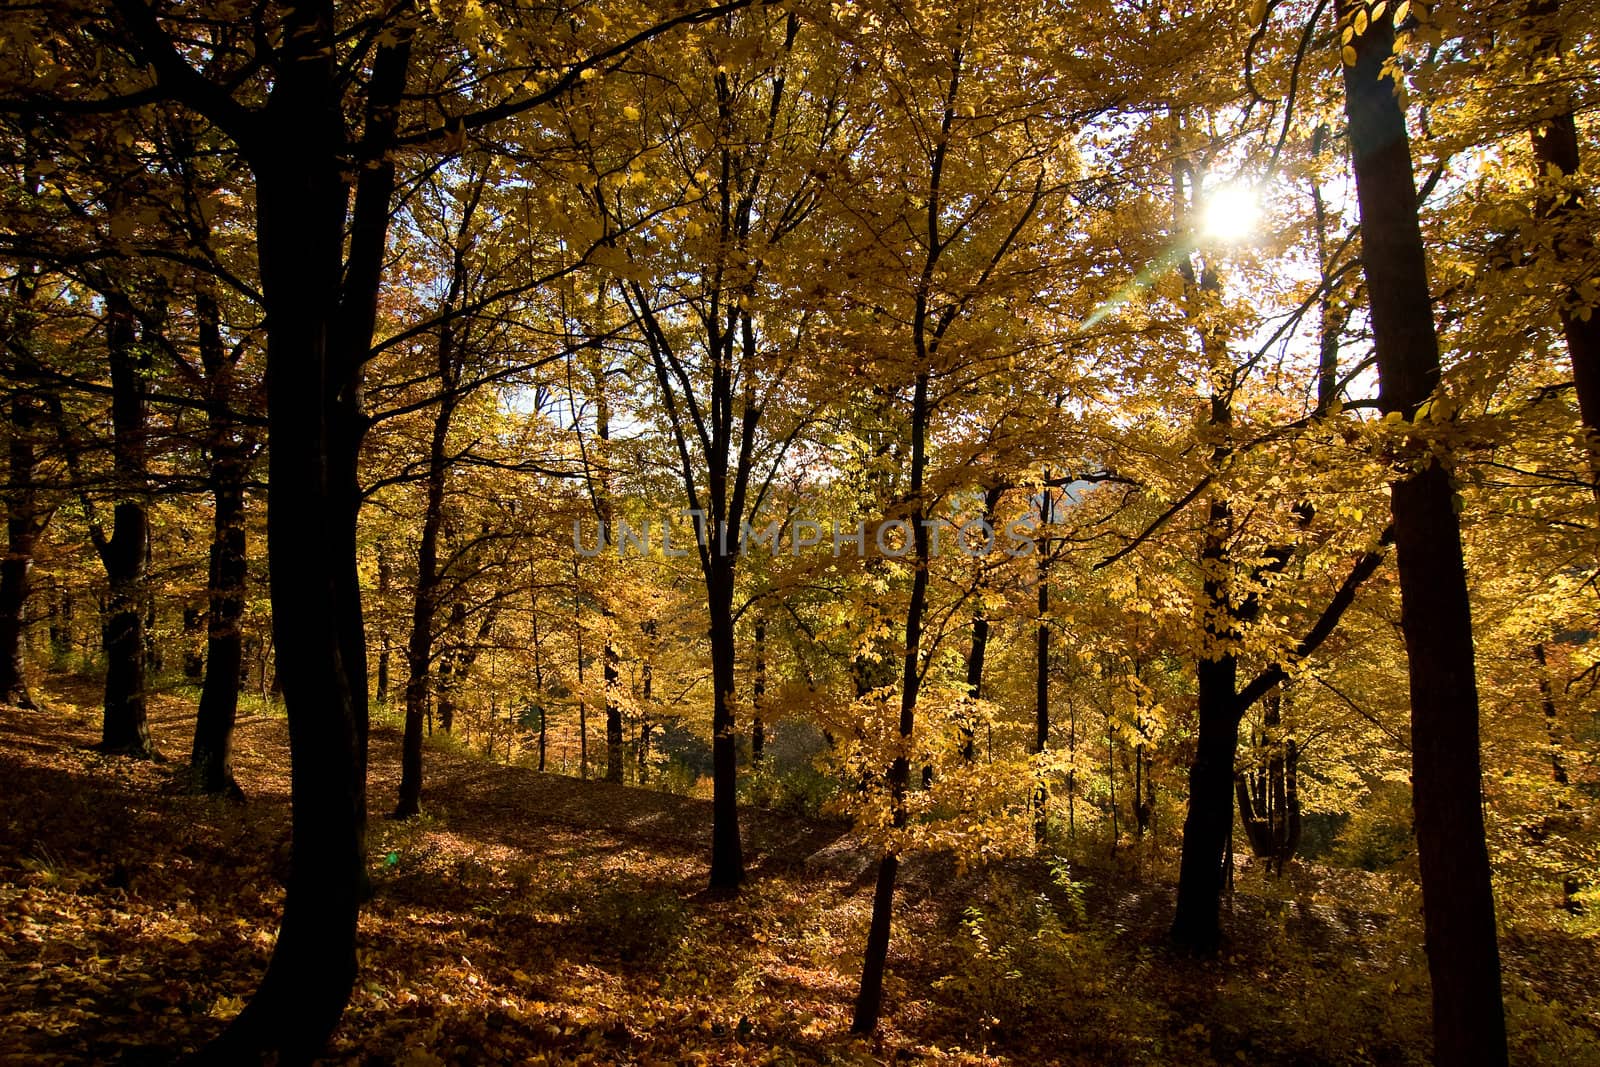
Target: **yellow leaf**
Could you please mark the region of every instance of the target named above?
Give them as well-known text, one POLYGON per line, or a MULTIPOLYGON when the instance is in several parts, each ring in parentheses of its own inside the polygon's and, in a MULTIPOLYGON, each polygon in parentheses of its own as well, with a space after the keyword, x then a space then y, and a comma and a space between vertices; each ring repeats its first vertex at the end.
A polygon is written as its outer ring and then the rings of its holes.
POLYGON ((623 112, 624 118, 631 122, 640 120, 641 114, 639 109, 631 105, 623 107, 623 112))
POLYGON ((1353 47, 1347 45, 1342 48, 1342 56, 1344 64, 1352 67, 1356 65, 1358 58, 1356 51, 1353 47))

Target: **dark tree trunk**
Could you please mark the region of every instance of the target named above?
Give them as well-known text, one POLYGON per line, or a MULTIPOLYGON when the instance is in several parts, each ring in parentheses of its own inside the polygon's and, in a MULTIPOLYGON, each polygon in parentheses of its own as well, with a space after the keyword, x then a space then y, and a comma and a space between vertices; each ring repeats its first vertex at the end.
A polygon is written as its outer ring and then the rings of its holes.
MULTIPOLYGON (((407 679, 403 692, 404 716, 402 747, 402 774, 394 818, 408 818, 419 814, 422 783, 423 745, 428 701, 428 690, 432 653, 432 630, 437 582, 437 542, 443 479, 434 477, 433 453, 430 453, 430 468, 425 512, 418 552, 418 573, 406 653, 407 679)), ((440 436, 436 422, 435 441, 440 436)))
MULTIPOLYGON (((905 797, 910 777, 909 743, 913 732, 921 677, 921 636, 929 576, 930 543, 925 521, 928 509, 923 497, 926 462, 926 436, 929 419, 929 372, 919 372, 914 389, 911 424, 912 452, 909 480, 915 568, 907 611, 898 731, 901 747, 891 765, 888 782, 893 826, 898 830, 906 825, 905 797)), ((852 1031, 861 1035, 874 1032, 881 1014, 884 976, 891 931, 894 894, 899 858, 892 849, 884 851, 877 875, 862 974, 852 1021, 852 1031)), ((924 352, 919 336, 918 355, 924 352)))
MULTIPOLYGON (((1505 1064, 1507 1052, 1492 883, 1483 824, 1478 717, 1470 604, 1450 476, 1436 455, 1424 449, 1402 457, 1405 472, 1392 484, 1391 497, 1412 708, 1413 792, 1427 952, 1432 980, 1435 1058, 1443 1066, 1505 1064)), ((1360 216, 1362 255, 1379 373, 1381 409, 1410 420, 1437 388, 1440 368, 1405 118, 1384 68, 1395 48, 1392 20, 1380 17, 1353 40, 1358 62, 1344 68, 1345 100, 1360 216)), ((1356 0, 1340 0, 1340 17, 1352 20, 1365 6, 1356 0)))
MULTIPOLYGON (((1215 952, 1220 944, 1220 902, 1232 833, 1234 772, 1239 716, 1236 699, 1238 614, 1232 590, 1233 563, 1227 542, 1232 531, 1232 509, 1220 491, 1211 499, 1200 557, 1205 644, 1196 668, 1198 718, 1195 756, 1189 771, 1189 797, 1183 832, 1178 891, 1171 937, 1178 946, 1203 955, 1215 952)), ((1211 452, 1212 469, 1220 471, 1230 456, 1232 369, 1225 337, 1216 326, 1202 321, 1199 335, 1211 385, 1209 427, 1218 437, 1211 452)), ((1191 301, 1216 298, 1221 292, 1221 279, 1208 261, 1197 278, 1187 257, 1180 266, 1191 301)))
POLYGON ((377 594, 380 605, 380 652, 378 656, 375 689, 375 700, 381 704, 387 704, 389 699, 390 669, 392 650, 387 611, 392 584, 392 567, 385 543, 380 541, 376 544, 377 568, 377 594))
POLYGON ((94 530, 96 545, 107 574, 108 592, 102 627, 102 647, 107 663, 101 748, 105 751, 145 756, 153 754, 148 733, 145 700, 146 646, 143 613, 149 534, 146 507, 146 409, 145 358, 136 338, 134 311, 125 297, 113 296, 107 300, 107 339, 112 395, 113 451, 117 493, 110 539, 94 530))
MULTIPOLYGON (((345 1008, 357 971, 357 919, 364 890, 368 686, 357 560, 356 521, 361 499, 357 463, 367 420, 361 408, 361 368, 370 351, 395 172, 387 150, 409 63, 410 35, 404 27, 376 50, 368 86, 364 157, 380 161, 358 173, 347 260, 345 246, 350 150, 341 106, 331 2, 307 0, 287 5, 274 83, 265 109, 249 119, 231 118, 256 173, 258 263, 267 312, 269 475, 267 527, 275 657, 290 724, 292 855, 282 922, 270 964, 254 997, 201 1058, 216 1063, 256 1062, 276 1052, 280 1063, 307 1064, 322 1050, 345 1008)), ((118 7, 144 36, 160 32, 143 6, 125 2, 118 7)))
POLYGON ((762 715, 766 685, 766 628, 764 618, 758 617, 754 625, 754 649, 755 659, 752 688, 751 756, 753 766, 759 766, 764 759, 765 729, 762 715))
MULTIPOLYGON (((7 541, 5 556, 0 562, 0 702, 27 709, 35 707, 27 688, 25 659, 26 607, 36 543, 50 516, 40 505, 35 437, 41 417, 39 398, 19 388, 9 401, 8 462, 5 494, 7 541)), ((18 372, 34 361, 29 351, 34 323, 31 307, 37 290, 37 268, 20 266, 13 281, 13 304, 6 347, 13 353, 18 372)), ((30 160, 24 160, 24 189, 37 192, 39 182, 30 160)), ((52 625, 52 646, 61 647, 55 637, 56 628, 52 625)))
POLYGON ((656 623, 652 620, 647 620, 642 624, 647 643, 645 658, 641 668, 642 701, 638 753, 638 781, 642 784, 648 780, 650 744, 653 728, 649 717, 653 692, 653 660, 655 652, 656 623))
POLYGON ((1545 647, 1542 642, 1535 644, 1533 651, 1537 666, 1538 681, 1549 749, 1553 781, 1562 785, 1568 784, 1569 777, 1563 760, 1559 729, 1559 718, 1550 681, 1545 647))
POLYGON ((1279 873, 1298 848, 1302 824, 1298 793, 1298 752, 1295 738, 1281 736, 1283 692, 1279 688, 1265 698, 1262 733, 1255 738, 1255 766, 1236 775, 1236 793, 1239 803, 1240 819, 1255 855, 1268 861, 1270 867, 1279 873))
MULTIPOLYGON (((481 649, 489 639, 498 616, 499 599, 497 597, 485 611, 474 638, 464 645, 458 644, 451 649, 447 658, 448 670, 441 666, 438 702, 441 728, 448 733, 453 732, 454 716, 456 708, 455 695, 457 688, 467 679, 481 649)), ((460 634, 466 623, 465 605, 457 602, 451 610, 451 633, 460 634)))
MULTIPOLYGON (((1049 733, 1049 691, 1050 650, 1048 617, 1049 605, 1049 580, 1051 556, 1050 539, 1047 535, 1038 540, 1037 583, 1037 613, 1035 629, 1035 727, 1032 751, 1040 755, 1046 750, 1049 733)), ((1048 835, 1048 788, 1041 774, 1033 790, 1033 832, 1036 845, 1044 846, 1048 835)), ((1046 484, 1041 505, 1041 521, 1047 529, 1054 520, 1054 502, 1050 488, 1046 484)))
POLYGON ((63 591, 52 603, 49 631, 49 636, 51 651, 54 656, 63 657, 70 655, 74 644, 73 625, 74 603, 70 592, 63 591))
MULTIPOLYGON (((1581 269, 1594 258, 1595 238, 1591 223, 1587 227, 1581 186, 1573 185, 1581 164, 1577 127, 1570 100, 1563 94, 1552 111, 1531 133, 1533 152, 1545 187, 1541 189, 1536 206, 1537 216, 1555 231, 1551 242, 1554 259, 1564 267, 1581 269)), ((1574 281, 1563 289, 1556 303, 1573 370, 1575 390, 1588 447, 1591 472, 1600 495, 1600 314, 1593 313, 1574 281)), ((1561 44, 1553 31, 1536 24, 1539 53, 1554 53, 1561 44)), ((1560 4, 1554 0, 1536 0, 1529 14, 1538 21, 1557 16, 1560 4)))
POLYGON ((241 795, 232 773, 231 750, 243 662, 242 627, 247 569, 247 551, 244 506, 246 446, 240 441, 231 416, 232 392, 231 366, 225 353, 215 300, 202 295, 196 309, 201 328, 200 351, 209 389, 208 426, 214 518, 208 577, 208 627, 203 682, 190 763, 202 792, 241 795))
MULTIPOLYGON (((621 705, 619 697, 620 677, 618 648, 609 635, 604 647, 603 663, 604 671, 607 756, 605 781, 621 784, 624 777, 624 754, 625 744, 621 705)), ((608 626, 614 625, 614 620, 608 615, 608 626)))
POLYGON ((735 646, 733 602, 737 545, 728 545, 728 552, 713 544, 710 548, 711 567, 707 577, 714 693, 713 718, 713 831, 710 884, 714 889, 733 889, 743 882, 745 874, 736 803, 737 751, 735 725, 732 707, 735 696, 735 646))
MULTIPOLYGON (((40 420, 37 400, 19 391, 10 402, 6 512, 7 542, 5 558, 0 561, 0 702, 32 710, 35 706, 27 689, 25 661, 26 606, 36 543, 49 518, 39 499, 34 436, 40 420)), ((52 645, 59 645, 52 626, 52 645)), ((14 333, 23 327, 14 325, 14 333)))
MULTIPOLYGON (((603 700, 607 748, 605 778, 607 782, 620 783, 624 780, 624 728, 620 695, 620 656, 615 639, 615 614, 608 595, 603 592, 599 601, 604 629, 602 652, 603 700)), ((595 404, 598 472, 586 463, 586 473, 602 539, 605 531, 611 530, 616 540, 610 466, 610 410, 603 366, 597 365, 593 370, 593 400, 595 404)))
POLYGON ((537 592, 535 592, 531 606, 531 614, 530 618, 535 679, 535 699, 539 714, 538 737, 538 771, 542 773, 546 767, 546 749, 548 708, 543 683, 542 644, 539 623, 537 592))
POLYGON ((452 607, 444 639, 445 644, 440 657, 436 698, 436 711, 440 728, 445 733, 453 733, 455 706, 455 691, 465 654, 461 635, 466 623, 466 611, 464 603, 457 601, 452 607))
POLYGON ((587 741, 587 695, 583 692, 586 668, 583 641, 582 600, 578 584, 579 576, 578 558, 573 558, 573 594, 575 621, 575 638, 576 670, 578 685, 577 707, 579 722, 580 748, 580 777, 586 780, 588 776, 587 741))
MULTIPOLYGON (((966 664, 965 679, 968 699, 976 701, 981 697, 982 683, 991 626, 986 612, 980 604, 973 617, 972 637, 966 664)), ((975 723, 970 717, 960 726, 960 754, 963 761, 971 762, 976 758, 975 723)), ((996 512, 1004 488, 996 484, 986 490, 984 502, 984 519, 994 529, 996 512)), ((980 577, 980 587, 988 584, 980 577)))
POLYGON ((1178 945, 1202 954, 1215 952, 1220 942, 1219 907, 1224 881, 1224 862, 1233 822, 1234 765, 1238 722, 1235 701, 1238 662, 1231 653, 1202 658, 1197 665, 1199 727, 1195 757, 1189 772, 1189 805, 1184 824, 1177 905, 1171 933, 1178 945))
MULTIPOLYGON (((439 544, 449 472, 448 439, 459 402, 460 348, 455 320, 447 317, 441 324, 435 352, 439 397, 430 436, 425 479, 424 513, 417 554, 417 575, 406 652, 407 675, 404 691, 404 721, 402 745, 402 775, 394 818, 406 818, 419 814, 423 775, 423 741, 430 672, 433 658, 433 629, 438 609, 442 577, 438 560, 439 544)), ((464 212, 460 236, 453 254, 451 279, 442 310, 448 312, 456 307, 467 279, 463 242, 472 212, 464 212)), ((449 714, 441 671, 440 711, 442 719, 449 714)), ((444 724, 447 733, 453 724, 444 724)))
POLYGON ((192 682, 203 681, 205 667, 204 647, 199 644, 199 636, 204 628, 206 611, 194 603, 184 604, 182 613, 183 661, 182 671, 185 679, 192 682))

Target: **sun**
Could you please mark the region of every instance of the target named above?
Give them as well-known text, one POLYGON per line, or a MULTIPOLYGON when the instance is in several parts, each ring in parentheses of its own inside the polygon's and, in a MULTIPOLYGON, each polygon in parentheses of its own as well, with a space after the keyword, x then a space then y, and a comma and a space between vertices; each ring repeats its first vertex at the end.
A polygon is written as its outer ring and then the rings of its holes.
POLYGON ((1243 241, 1255 233, 1262 212, 1255 189, 1243 184, 1225 184, 1212 189, 1207 195, 1203 215, 1203 233, 1210 239, 1225 242, 1243 241))

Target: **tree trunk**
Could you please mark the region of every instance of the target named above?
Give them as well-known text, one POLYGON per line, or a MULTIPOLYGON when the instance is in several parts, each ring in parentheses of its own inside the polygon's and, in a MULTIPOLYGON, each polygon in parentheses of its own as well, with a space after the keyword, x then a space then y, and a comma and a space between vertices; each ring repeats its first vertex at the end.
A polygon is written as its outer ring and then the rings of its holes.
POLYGON ((200 351, 209 393, 208 430, 214 517, 208 576, 208 627, 203 682, 190 763, 202 792, 242 796, 232 774, 231 751, 243 659, 241 621, 244 613, 247 553, 244 513, 245 450, 231 421, 232 368, 226 359, 215 300, 203 294, 197 303, 197 317, 201 326, 200 351))
MULTIPOLYGON (((453 732, 456 689, 467 679, 481 649, 491 636, 498 614, 500 600, 497 596, 485 611, 475 636, 466 644, 453 646, 448 658, 448 670, 441 668, 439 690, 439 711, 441 727, 446 733, 453 732)), ((457 601, 452 610, 451 631, 458 633, 465 626, 466 616, 465 605, 457 601)))
POLYGON ((1235 706, 1237 663, 1232 653, 1202 658, 1197 666, 1199 727, 1196 752, 1189 774, 1189 805, 1184 824, 1177 905, 1171 935, 1178 945, 1203 955, 1215 952, 1220 942, 1219 910, 1224 878, 1223 863, 1233 823, 1234 766, 1238 721, 1235 706))
POLYGON ((268 320, 267 369, 269 451, 268 546, 275 655, 290 724, 292 863, 279 935, 263 981, 243 1011, 200 1057, 214 1063, 255 1062, 277 1052, 280 1064, 308 1064, 324 1047, 347 1003, 357 971, 356 923, 364 891, 368 694, 356 537, 360 492, 357 463, 366 420, 361 408, 361 368, 370 351, 394 182, 394 166, 386 152, 409 63, 410 35, 404 26, 376 51, 369 83, 364 151, 381 162, 363 169, 357 181, 347 263, 344 253, 349 149, 340 104, 332 5, 323 0, 287 4, 277 73, 266 108, 249 128, 256 182, 259 267, 268 320))
POLYGON ((653 662, 655 651, 656 625, 654 619, 643 622, 643 629, 647 643, 645 657, 641 669, 641 688, 642 704, 637 757, 638 765, 638 781, 642 784, 648 780, 650 742, 654 726, 649 719, 653 694, 653 662))
MULTIPOLYGON (((1037 562, 1037 614, 1035 628, 1035 734, 1031 751, 1041 755, 1047 748, 1049 729, 1049 690, 1050 650, 1048 617, 1049 605, 1050 539, 1047 534, 1038 541, 1039 558, 1037 562)), ((1043 847, 1048 836, 1048 789, 1042 773, 1033 790, 1033 832, 1036 845, 1043 847)), ((1041 504, 1041 522, 1047 528, 1054 520, 1054 499, 1047 484, 1041 504)))
POLYGON ((578 708, 580 744, 580 777, 586 781, 588 775, 587 726, 587 696, 583 691, 586 668, 583 643, 582 599, 578 584, 579 574, 578 559, 573 557, 573 594, 575 621, 575 636, 576 670, 578 685, 578 708))
MULTIPOLYGON (((889 781, 892 825, 898 830, 906 825, 905 796, 910 778, 910 745, 921 678, 920 661, 922 623, 929 578, 929 533, 924 520, 928 511, 923 496, 929 404, 929 373, 925 369, 918 373, 914 390, 911 424, 912 450, 909 493, 911 504, 915 570, 907 609, 899 723, 900 748, 890 766, 889 781)), ((884 975, 891 930, 894 892, 899 860, 892 847, 882 855, 876 881, 861 981, 853 1015, 852 1032, 868 1035, 875 1030, 881 1014, 884 975)), ((919 339, 919 356, 924 353, 919 339)))
POLYGON ((1266 696, 1263 719, 1264 731, 1255 738, 1255 767, 1236 776, 1236 792, 1239 803, 1240 819, 1255 855, 1268 861, 1270 867, 1281 874, 1285 865, 1297 850, 1301 833, 1301 812, 1298 797, 1298 752, 1294 737, 1280 737, 1283 694, 1281 688, 1266 696))
MULTIPOLYGON (((38 401, 20 390, 9 402, 8 488, 5 494, 7 538, 6 554, 0 562, 0 702, 27 709, 35 707, 27 688, 25 658, 26 607, 36 543, 50 516, 39 502, 38 473, 34 437, 39 421, 38 401)), ((20 342, 25 343, 29 324, 14 321, 12 333, 20 342)), ((22 292, 18 294, 18 303, 25 303, 22 292)), ((26 295, 31 297, 31 276, 26 295)))
MULTIPOLYGON (((40 420, 40 404, 38 398, 19 388, 9 401, 8 466, 5 495, 7 542, 5 557, 0 562, 0 702, 31 710, 35 707, 27 688, 25 659, 26 607, 36 543, 48 522, 49 513, 40 507, 34 435, 40 420)), ((37 289, 38 268, 24 264, 19 266, 13 281, 13 302, 7 347, 14 353, 18 371, 33 361, 29 349, 35 324, 31 308, 37 289)), ((23 188, 36 195, 40 184, 30 155, 24 157, 23 188)), ((52 626, 52 646, 59 646, 52 626)))
POLYGON ((745 875, 737 809, 737 760, 736 729, 732 706, 735 695, 735 645, 733 601, 737 545, 713 545, 709 548, 711 565, 707 578, 714 694, 713 717, 713 833, 710 879, 711 888, 730 890, 741 884, 745 875))
MULTIPOLYGON (((1196 670, 1198 719, 1195 757, 1189 772, 1189 797, 1183 832, 1178 891, 1171 938, 1181 947, 1200 954, 1212 954, 1220 946, 1220 908, 1225 858, 1232 840, 1234 773, 1239 717, 1236 701, 1238 614, 1232 590, 1233 565, 1228 544, 1233 522, 1231 504, 1220 490, 1213 493, 1200 555, 1205 642, 1196 670)), ((1187 257, 1180 265, 1192 318, 1197 320, 1211 388, 1209 428, 1216 436, 1211 455, 1212 469, 1220 472, 1230 455, 1232 369, 1225 336, 1203 316, 1214 310, 1204 305, 1221 295, 1221 279, 1209 260, 1197 278, 1187 257)), ((1181 200, 1181 180, 1175 177, 1175 199, 1181 200)))
MULTIPOLYGON (((1581 165, 1577 127, 1570 98, 1563 93, 1550 115, 1531 131, 1532 148, 1542 183, 1536 205, 1537 217, 1556 230, 1550 245, 1556 262, 1570 269, 1581 269, 1593 259, 1596 235, 1586 221, 1581 187, 1573 185, 1581 165)), ((1587 444, 1591 474, 1600 495, 1600 317, 1579 292, 1575 279, 1560 294, 1556 306, 1573 369, 1574 383, 1587 444)), ((1560 11, 1557 0, 1536 0, 1529 15, 1536 19, 1550 19, 1560 11)), ((1555 53, 1561 44, 1553 32, 1536 26, 1540 53, 1555 53)))
MULTIPOLYGON (((604 647, 603 663, 604 671, 607 755, 605 781, 621 784, 624 777, 624 750, 625 746, 621 704, 619 697, 620 686, 619 653, 615 642, 609 635, 604 647)), ((614 620, 607 614, 608 627, 614 626, 614 620)))
MULTIPOLYGON (((1507 1054, 1493 894, 1482 812, 1478 715, 1471 616, 1458 521, 1449 474, 1435 454, 1425 449, 1404 457, 1405 470, 1392 485, 1391 497, 1412 708, 1413 792, 1427 952, 1432 980, 1435 1058, 1442 1066, 1506 1064, 1507 1054)), ((1405 118, 1384 68, 1395 48, 1392 19, 1378 18, 1353 39, 1357 62, 1344 68, 1345 100, 1360 216, 1363 261, 1379 375, 1380 407, 1410 420, 1438 386, 1440 368, 1405 118)), ((1366 8, 1357 0, 1340 0, 1340 18, 1351 20, 1366 8)))
POLYGON ((548 712, 543 680, 542 646, 539 623, 537 590, 532 598, 530 619, 535 680, 535 699, 539 714, 538 741, 538 772, 544 772, 546 764, 546 745, 548 712))
POLYGON ((1541 642, 1534 645, 1533 651, 1537 666, 1538 681, 1549 749, 1553 780, 1557 784, 1566 785, 1570 780, 1563 760, 1559 729, 1559 719, 1549 675, 1545 645, 1541 642))
MULTIPOLYGON (((424 512, 417 557, 417 574, 411 622, 406 649, 407 677, 404 692, 405 707, 402 746, 402 776, 394 817, 403 819, 419 814, 423 772, 423 735, 433 654, 433 631, 442 579, 438 562, 438 546, 449 473, 448 439, 459 400, 460 357, 455 319, 447 317, 441 324, 435 352, 439 398, 430 435, 424 494, 424 512)), ((464 213, 461 236, 454 250, 450 283, 443 303, 445 313, 456 307, 466 283, 466 267, 462 243, 471 211, 464 213)), ((445 695, 440 691, 441 718, 446 714, 445 695)))
POLYGON ((751 754, 752 765, 759 766, 764 759, 765 729, 762 715, 766 685, 766 632, 765 619, 758 616, 754 626, 754 650, 755 658, 752 699, 751 754))
POLYGON ((108 592, 102 627, 102 647, 107 661, 101 750, 148 757, 152 753, 147 724, 145 700, 146 647, 143 613, 149 534, 144 496, 147 490, 145 441, 147 408, 144 357, 136 340, 134 311, 125 297, 115 296, 107 300, 107 337, 112 393, 113 451, 117 490, 111 538, 96 533, 95 541, 107 574, 108 592))
POLYGON ((380 651, 378 656, 375 689, 375 698, 378 703, 387 705, 389 699, 390 667, 392 654, 391 639, 387 612, 392 583, 392 567, 386 545, 382 540, 376 543, 377 571, 377 594, 380 606, 380 651))

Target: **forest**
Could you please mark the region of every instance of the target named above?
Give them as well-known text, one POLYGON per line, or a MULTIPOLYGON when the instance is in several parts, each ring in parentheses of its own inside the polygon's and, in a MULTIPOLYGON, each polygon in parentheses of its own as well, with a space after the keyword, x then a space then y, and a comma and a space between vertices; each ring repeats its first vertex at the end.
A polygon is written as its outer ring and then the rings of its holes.
POLYGON ((1600 1064, 1600 5, 1567 0, 276 0, 9 0, 0 9, 0 488, 6 531, 0 584, 0 1063, 260 1064, 1419 1065, 1600 1064))

